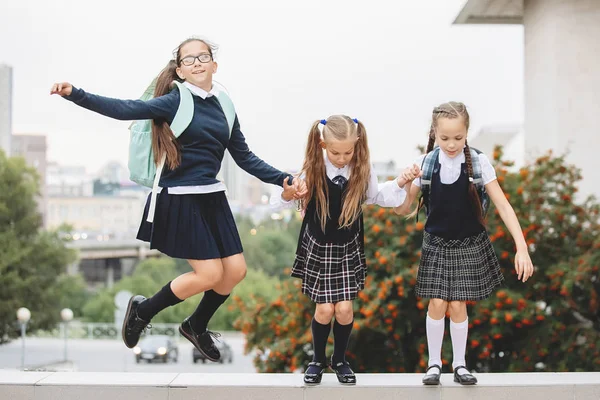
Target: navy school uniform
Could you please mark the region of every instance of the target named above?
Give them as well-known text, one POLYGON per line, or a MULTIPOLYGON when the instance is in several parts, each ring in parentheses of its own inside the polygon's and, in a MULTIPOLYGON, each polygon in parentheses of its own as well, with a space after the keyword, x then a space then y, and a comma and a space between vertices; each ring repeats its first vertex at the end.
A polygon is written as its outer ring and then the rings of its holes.
MULTIPOLYGON (((473 301, 485 299, 490 296, 494 289, 502 284, 504 279, 501 273, 499 263, 485 227, 478 221, 468 193, 468 174, 463 154, 457 155, 453 160, 440 151, 432 177, 427 221, 425 227, 421 258, 417 278, 416 295, 425 298, 436 298, 448 301, 473 301), (452 182, 442 182, 441 174, 444 167, 446 175, 452 182)), ((485 155, 480 155, 484 181, 485 185, 496 178, 493 168, 485 155)), ((420 180, 416 180, 415 184, 420 185, 420 180)))
POLYGON ((291 275, 302 280, 302 291, 316 303, 335 303, 356 298, 359 291, 364 288, 366 273, 366 261, 364 251, 364 228, 362 211, 350 227, 339 229, 338 220, 341 213, 342 198, 348 186, 347 181, 341 185, 336 184, 328 177, 327 182, 329 193, 329 218, 323 232, 317 210, 317 205, 314 197, 308 204, 300 233, 296 256, 291 275))
MULTIPOLYGON (((315 198, 309 200, 303 220, 291 276, 302 279, 302 290, 314 303, 336 303, 342 301, 353 300, 364 287, 367 270, 364 248, 364 228, 362 211, 350 227, 340 228, 338 223, 343 204, 343 198, 351 177, 351 169, 347 166, 337 169, 325 155, 326 177, 329 194, 328 201, 329 217, 324 230, 322 230, 315 198)), ((395 180, 379 184, 372 168, 366 195, 366 203, 389 207, 399 206, 405 200, 406 192, 398 186, 395 180)), ((280 198, 272 198, 272 204, 278 204, 280 198)))
MULTIPOLYGON (((216 96, 186 82, 185 84, 194 94, 194 115, 190 124, 177 140, 181 150, 181 165, 170 171, 165 165, 159 185, 162 189, 157 198, 154 224, 146 221, 150 201, 148 197, 137 238, 150 243, 150 247, 172 257, 186 259, 211 259, 222 258, 241 253, 243 249, 234 219, 225 195, 226 186, 216 178, 226 149, 241 168, 265 182, 281 186, 284 179, 290 175, 273 168, 250 151, 242 134, 237 116, 230 137, 228 123, 216 96)), ((178 89, 145 102, 140 100, 121 100, 90 94, 73 86, 72 94, 65 98, 83 107, 118 120, 139 120, 148 119, 163 120, 170 124, 175 116, 180 97, 178 89)))

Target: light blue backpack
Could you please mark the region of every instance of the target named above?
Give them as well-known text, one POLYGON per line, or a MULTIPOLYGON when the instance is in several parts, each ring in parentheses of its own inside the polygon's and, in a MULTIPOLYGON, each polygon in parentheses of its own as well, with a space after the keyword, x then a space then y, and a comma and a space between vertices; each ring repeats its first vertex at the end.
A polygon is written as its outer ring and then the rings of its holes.
MULTIPOLYGON (((130 173, 130 180, 143 186, 152 188, 152 192, 147 221, 153 222, 160 178, 165 161, 164 155, 157 165, 153 157, 152 143, 152 120, 139 120, 132 123, 129 128, 130 132, 129 157, 128 166, 130 173)), ((180 103, 170 127, 175 137, 179 137, 187 128, 193 119, 194 111, 194 104, 192 94, 188 88, 178 81, 174 81, 175 86, 180 92, 180 103)), ((214 82, 218 90, 217 97, 228 122, 230 136, 236 116, 234 105, 223 86, 214 82)), ((140 99, 146 102, 154 97, 156 78, 146 90, 140 99)))

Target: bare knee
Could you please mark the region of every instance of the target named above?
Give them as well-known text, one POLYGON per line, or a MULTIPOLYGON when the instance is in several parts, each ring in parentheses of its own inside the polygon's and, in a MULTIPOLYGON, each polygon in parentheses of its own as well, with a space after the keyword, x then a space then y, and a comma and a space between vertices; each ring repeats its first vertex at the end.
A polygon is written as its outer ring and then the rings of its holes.
POLYGON ((448 307, 452 321, 459 323, 466 321, 467 315, 466 302, 462 301, 450 301, 448 307))
POLYGON ((223 278, 223 269, 221 265, 214 265, 216 266, 211 266, 204 269, 200 271, 196 271, 197 282, 202 285, 207 285, 211 288, 218 284, 223 278))
POLYGON ((430 318, 438 320, 444 318, 446 311, 448 307, 448 302, 441 299, 430 299, 428 309, 428 314, 430 318))
POLYGON ((315 312, 315 318, 318 322, 322 324, 326 324, 330 323, 333 317, 335 312, 335 308, 333 304, 329 303, 324 303, 322 304, 317 304, 315 312))
POLYGON ((346 325, 352 322, 353 318, 353 306, 351 301, 344 301, 335 304, 335 317, 337 322, 342 325, 346 325))
POLYGON ((247 273, 247 267, 245 263, 240 263, 228 269, 227 274, 227 278, 237 285, 239 283, 246 277, 247 273))

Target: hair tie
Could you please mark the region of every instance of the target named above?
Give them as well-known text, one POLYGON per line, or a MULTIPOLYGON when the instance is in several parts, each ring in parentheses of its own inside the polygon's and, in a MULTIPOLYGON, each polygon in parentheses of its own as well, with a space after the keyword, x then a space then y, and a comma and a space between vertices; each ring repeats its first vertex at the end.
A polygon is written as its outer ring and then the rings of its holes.
POLYGON ((358 124, 358 119, 354 118, 353 117, 353 121, 357 124, 358 124))
POLYGON ((474 180, 473 177, 469 177, 469 182, 473 183, 474 180))
POLYGON ((324 125, 326 125, 327 121, 324 119, 323 119, 319 121, 321 122, 320 123, 324 125))

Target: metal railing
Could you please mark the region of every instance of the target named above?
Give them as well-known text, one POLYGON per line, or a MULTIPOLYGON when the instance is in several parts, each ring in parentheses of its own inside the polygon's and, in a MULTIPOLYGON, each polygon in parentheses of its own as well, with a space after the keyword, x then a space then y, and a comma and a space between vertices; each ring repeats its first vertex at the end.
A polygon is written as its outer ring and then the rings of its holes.
MULTIPOLYGON (((73 322, 68 324, 68 338, 77 339, 116 339, 121 340, 121 325, 113 323, 97 323, 73 322)), ((152 323, 152 328, 146 331, 145 335, 165 335, 177 338, 181 337, 178 330, 179 324, 156 323, 152 323)), ((53 338, 64 338, 63 323, 59 328, 49 331, 41 331, 35 332, 30 336, 53 338)))

